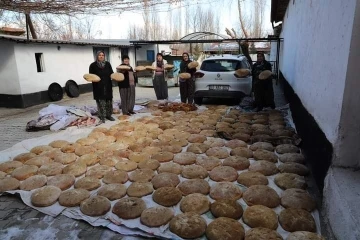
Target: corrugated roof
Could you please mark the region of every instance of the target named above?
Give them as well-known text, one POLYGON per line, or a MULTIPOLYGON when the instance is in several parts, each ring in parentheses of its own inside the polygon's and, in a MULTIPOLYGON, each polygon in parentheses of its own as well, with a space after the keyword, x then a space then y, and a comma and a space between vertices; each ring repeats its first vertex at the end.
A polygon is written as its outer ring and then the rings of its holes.
POLYGON ((0 39, 2 39, 23 43, 29 42, 34 43, 56 44, 61 44, 82 45, 89 45, 100 46, 121 47, 129 47, 130 45, 130 40, 118 40, 114 39, 114 40, 110 39, 106 40, 99 39, 87 40, 55 40, 35 39, 30 39, 28 40, 24 37, 19 37, 7 35, 1 35, 0 33, 0 39))

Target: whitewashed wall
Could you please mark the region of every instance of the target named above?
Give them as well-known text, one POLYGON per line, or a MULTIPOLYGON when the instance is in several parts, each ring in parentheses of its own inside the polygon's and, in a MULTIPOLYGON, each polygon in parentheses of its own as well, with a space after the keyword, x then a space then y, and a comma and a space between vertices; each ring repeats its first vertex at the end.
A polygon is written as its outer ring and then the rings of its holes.
POLYGON ((13 42, 5 41, 0 41, 0 47, 1 51, 2 59, 0 62, 0 94, 4 94, 17 95, 21 93, 21 91, 19 81, 18 71, 16 61, 14 50, 14 44, 13 42))
POLYGON ((318 0, 316 1, 290 1, 284 20, 281 36, 284 40, 281 51, 281 56, 280 69, 297 94, 308 111, 312 114, 330 142, 334 144, 337 138, 345 84, 354 16, 356 0, 338 1, 340 0, 318 0))
POLYGON ((146 61, 147 59, 147 50, 153 50, 155 55, 155 59, 157 53, 162 51, 162 50, 166 52, 171 52, 169 45, 165 44, 159 44, 159 48, 158 49, 156 44, 152 44, 154 45, 142 45, 141 48, 136 50, 136 57, 137 61, 146 61))
MULTIPOLYGON (((15 44, 15 53, 21 90, 21 94, 32 93, 47 90, 49 85, 54 82, 59 83, 62 87, 70 79, 74 80, 78 85, 88 83, 81 77, 88 72, 89 66, 94 60, 93 51, 93 46, 62 45, 60 50, 57 49, 58 44, 15 44), (37 72, 35 57, 35 53, 43 53, 44 72, 37 72)), ((121 51, 117 48, 110 48, 110 61, 115 71, 115 67, 121 63, 121 51)))

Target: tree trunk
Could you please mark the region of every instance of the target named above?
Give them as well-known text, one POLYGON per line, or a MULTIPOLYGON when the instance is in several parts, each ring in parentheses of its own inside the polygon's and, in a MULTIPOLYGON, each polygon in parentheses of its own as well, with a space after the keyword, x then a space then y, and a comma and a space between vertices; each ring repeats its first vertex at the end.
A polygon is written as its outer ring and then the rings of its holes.
POLYGON ((30 15, 31 14, 25 14, 27 19, 28 25, 29 28, 33 39, 37 39, 37 35, 36 34, 35 29, 31 20, 30 15))
POLYGON ((242 41, 240 44, 240 45, 242 52, 247 59, 251 67, 253 66, 252 59, 249 53, 249 43, 245 41, 242 41))

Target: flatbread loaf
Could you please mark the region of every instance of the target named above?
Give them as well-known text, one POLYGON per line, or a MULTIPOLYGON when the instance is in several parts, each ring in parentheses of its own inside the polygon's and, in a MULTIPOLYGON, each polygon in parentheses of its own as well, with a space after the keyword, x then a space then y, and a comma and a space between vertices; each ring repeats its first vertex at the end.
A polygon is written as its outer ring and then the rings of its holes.
POLYGON ((72 163, 63 168, 63 174, 70 174, 76 176, 74 177, 78 177, 84 174, 87 170, 87 165, 84 163, 80 163, 74 162, 76 163, 72 163))
POLYGON ((172 173, 161 173, 156 175, 155 175, 151 182, 153 185, 155 189, 157 189, 163 187, 175 187, 180 183, 180 179, 179 178, 176 174, 172 173))
POLYGON ((209 224, 206 229, 206 235, 207 239, 212 240, 224 239, 225 238, 229 240, 243 240, 245 235, 245 231, 244 228, 241 223, 233 219, 225 217, 221 217, 216 219, 209 224))
POLYGON ((255 185, 250 187, 244 192, 243 197, 244 200, 248 206, 258 205, 262 205, 270 208, 274 208, 278 206, 280 203, 280 198, 276 191, 273 189, 267 186, 263 185, 255 185))
POLYGON ((279 221, 283 229, 290 232, 301 231, 317 232, 316 231, 316 226, 315 221, 311 214, 307 211, 302 209, 289 208, 281 211, 279 215, 279 221))
POLYGON ((80 207, 81 212, 86 215, 91 216, 101 216, 105 214, 110 211, 111 207, 111 203, 110 202, 106 197, 100 196, 93 196, 95 197, 91 197, 81 202, 80 207))
POLYGON ((230 200, 237 200, 241 198, 242 194, 242 192, 239 187, 232 183, 228 182, 221 182, 213 185, 210 190, 210 197, 215 200, 229 199, 230 200))
POLYGON ((217 167, 216 167, 210 171, 209 175, 212 180, 218 182, 231 182, 236 181, 238 177, 238 173, 237 172, 233 167, 227 166, 219 166, 217 167))
POLYGON ((12 171, 11 176, 21 181, 26 179, 36 174, 38 170, 38 167, 34 165, 24 165, 20 167, 19 167, 12 171))
POLYGON ((85 189, 89 191, 95 190, 96 189, 100 187, 101 185, 100 181, 96 178, 92 177, 83 177, 76 181, 75 185, 73 186, 77 189, 80 188, 85 189))
POLYGON ((288 189, 283 192, 281 196, 281 205, 286 208, 298 208, 306 210, 310 212, 311 212, 316 208, 316 204, 315 200, 311 197, 309 193, 302 189, 298 189, 294 188, 292 189, 288 189))
POLYGON ((115 183, 122 184, 126 183, 128 180, 128 176, 127 172, 120 170, 112 170, 114 171, 109 171, 106 173, 105 174, 102 180, 104 183, 109 184, 115 183))
POLYGON ((188 165, 183 167, 181 175, 183 178, 192 179, 198 179, 196 178, 202 179, 206 178, 208 176, 208 172, 204 167, 197 165, 188 165))
POLYGON ((90 192, 84 189, 70 189, 61 193, 58 200, 59 204, 66 207, 74 207, 79 206, 81 202, 89 198, 90 196, 90 192))
POLYGON ((240 204, 235 200, 217 200, 211 204, 211 209, 210 207, 211 212, 216 218, 221 217, 225 217, 234 219, 239 220, 243 214, 243 210, 240 204))
POLYGON ((69 188, 75 183, 75 179, 74 175, 68 174, 60 174, 48 179, 47 184, 47 185, 51 186, 55 186, 61 189, 61 190, 65 190, 69 188))
POLYGON ((153 193, 152 197, 154 201, 155 202, 161 205, 166 207, 170 207, 175 205, 179 203, 182 198, 182 193, 178 188, 172 187, 161 187, 163 188, 159 188, 153 193))
POLYGON ((258 172, 243 172, 239 174, 237 181, 238 183, 247 187, 249 187, 255 185, 266 185, 268 184, 268 180, 265 175, 262 174, 258 172))
POLYGON ((7 191, 15 190, 19 188, 20 184, 20 181, 18 179, 11 177, 7 177, 0 179, 0 193, 7 191))
POLYGON ((307 185, 304 177, 296 174, 290 173, 281 173, 277 175, 276 174, 274 181, 277 186, 283 189, 298 188, 302 189, 306 189, 307 185))
POLYGON ((257 227, 258 228, 253 228, 248 230, 245 235, 245 239, 248 240, 270 240, 268 239, 275 240, 283 240, 283 239, 280 234, 273 230, 265 228, 257 227))
POLYGON ((229 157, 228 157, 224 160, 222 165, 224 166, 228 166, 234 168, 234 169, 239 171, 240 170, 244 170, 250 167, 250 162, 247 158, 239 156, 231 156, 229 157))
POLYGON ((263 160, 259 160, 251 164, 249 168, 249 171, 253 172, 257 172, 261 173, 266 176, 274 175, 275 174, 279 172, 278 168, 277 167, 274 163, 267 161, 263 160))
POLYGON ((182 166, 176 163, 170 162, 165 162, 167 163, 162 163, 158 169, 157 170, 158 174, 166 172, 171 173, 177 174, 177 175, 181 173, 182 171, 182 166))
POLYGON ((23 163, 24 163, 28 160, 32 158, 38 156, 34 153, 30 152, 26 153, 23 153, 18 155, 13 158, 13 161, 17 161, 23 163))
POLYGON ((135 182, 150 182, 155 175, 155 172, 153 170, 149 169, 136 169, 136 170, 132 172, 129 176, 130 181, 135 182))
POLYGON ((145 183, 139 182, 134 182, 130 184, 130 185, 127 189, 127 195, 131 197, 142 197, 150 194, 154 191, 153 184, 150 182, 143 182, 145 183))
POLYGON ((99 189, 97 193, 99 196, 103 196, 110 200, 111 201, 119 199, 125 196, 126 194, 126 186, 122 184, 114 183, 110 184, 108 184, 103 186, 99 189))
POLYGON ((13 172, 12 171, 19 167, 20 167, 24 164, 22 162, 18 161, 6 161, 8 162, 1 163, 0 166, 0 171, 4 172, 9 174, 13 172))
POLYGON ((171 209, 164 207, 158 206, 160 207, 155 207, 149 208, 143 211, 140 217, 140 220, 143 225, 150 227, 159 227, 166 224, 173 218, 174 214, 174 213, 171 209))
POLYGON ((178 186, 179 190, 181 191, 183 195, 188 195, 194 193, 200 193, 204 195, 207 195, 210 191, 210 186, 208 182, 202 179, 191 179, 181 182, 178 186))
POLYGON ((127 198, 123 198, 116 202, 112 209, 112 212, 120 218, 125 219, 134 219, 141 216, 142 212, 146 209, 146 205, 144 201, 140 198, 133 197, 129 197, 127 198))
POLYGON ((56 162, 52 162, 41 166, 38 171, 38 174, 41 174, 47 176, 51 176, 58 175, 62 173, 62 169, 65 166, 60 163, 56 162))
POLYGON ((249 207, 245 209, 243 216, 243 220, 245 224, 246 224, 252 228, 261 227, 276 230, 278 226, 278 222, 277 215, 273 210, 265 206, 259 205, 255 205, 249 207))
POLYGON ((210 207, 210 202, 207 196, 203 195, 199 193, 192 193, 194 194, 190 194, 183 198, 181 202, 180 203, 180 210, 183 212, 194 212, 200 214, 200 215, 205 213, 209 211, 210 207))
POLYGON ((21 190, 30 191, 35 189, 40 188, 46 185, 47 181, 47 177, 44 175, 35 175, 28 178, 20 183, 20 188, 21 190))
POLYGON ((196 238, 200 237, 205 233, 206 227, 206 221, 199 215, 195 213, 190 212, 186 213, 180 214, 174 217, 170 222, 169 227, 170 231, 183 238, 196 238))
POLYGON ((45 186, 41 188, 34 191, 31 196, 31 202, 33 206, 38 207, 47 207, 52 205, 56 203, 61 193, 61 189, 55 186, 45 186))

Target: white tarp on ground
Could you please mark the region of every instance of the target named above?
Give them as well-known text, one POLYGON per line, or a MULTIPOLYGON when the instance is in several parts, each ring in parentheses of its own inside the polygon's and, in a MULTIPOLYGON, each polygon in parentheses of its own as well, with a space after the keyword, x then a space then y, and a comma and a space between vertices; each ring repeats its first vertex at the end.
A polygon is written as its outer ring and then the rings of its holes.
MULTIPOLYGON (((103 226, 122 234, 127 235, 138 235, 148 237, 152 237, 156 236, 168 239, 181 239, 170 231, 167 225, 157 228, 150 228, 140 223, 140 219, 125 220, 119 218, 110 211, 106 215, 99 217, 92 217, 82 214, 79 207, 65 208, 57 203, 49 207, 40 208, 32 206, 30 198, 33 191, 28 192, 28 191, 17 190, 15 191, 9 191, 9 193, 19 193, 24 203, 29 206, 38 210, 39 211, 52 216, 56 216, 62 214, 70 218, 83 220, 94 226, 103 226)), ((91 132, 93 128, 85 128, 81 129, 72 127, 63 131, 34 139, 25 140, 15 145, 11 148, 0 152, 0 163, 10 160, 15 156, 23 152, 27 152, 32 148, 36 146, 49 144, 51 142, 55 140, 66 140, 70 142, 75 142, 77 139, 85 137, 91 132)), ((275 175, 273 176, 268 176, 269 184, 268 186, 274 189, 280 196, 283 191, 274 182, 275 175)), ((142 198, 146 202, 147 208, 159 205, 153 201, 151 194, 142 198)), ((311 213, 315 220, 319 235, 321 230, 320 225, 319 212, 316 210, 311 213)), ((214 218, 209 210, 207 213, 202 215, 208 224, 214 219, 214 218)), ((143 116, 149 116, 149 113, 141 113, 131 116, 130 120, 132 121, 143 116)), ((288 233, 279 225, 277 230, 286 240, 288 233)), ((171 208, 176 215, 181 213, 179 204, 171 208)), ((107 122, 100 127, 110 127, 118 122, 107 122)), ((284 209, 281 205, 273 209, 278 214, 284 209)), ((243 199, 241 198, 239 201, 245 211, 247 205, 243 199)), ((216 183, 208 177, 204 179, 209 182, 210 187, 216 183)), ((249 228, 240 218, 239 222, 241 222, 247 232, 249 228)), ((246 187, 236 183, 244 193, 246 187)), ((291 115, 290 114, 285 118, 292 123, 291 115)), ((97 195, 97 190, 91 191, 91 196, 97 195)), ((187 180, 180 176, 180 182, 187 180)), ((127 187, 132 183, 129 181, 125 184, 127 187)), ((112 207, 117 201, 116 200, 111 202, 112 207)), ((215 201, 209 197, 210 203, 215 201)), ((250 159, 251 164, 255 161, 250 159)), ((186 147, 182 150, 186 152, 186 147)), ((244 171, 238 171, 239 173, 244 171)))

